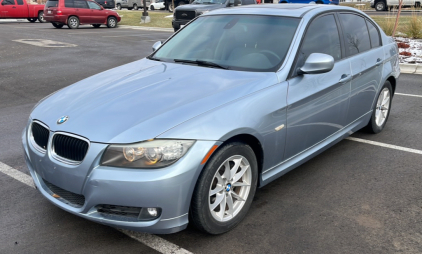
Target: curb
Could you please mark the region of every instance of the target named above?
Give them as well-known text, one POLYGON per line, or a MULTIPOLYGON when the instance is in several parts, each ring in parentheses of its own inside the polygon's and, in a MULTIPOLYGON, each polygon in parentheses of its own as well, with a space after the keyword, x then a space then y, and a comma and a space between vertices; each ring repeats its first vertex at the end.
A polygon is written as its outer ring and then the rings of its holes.
POLYGON ((174 33, 174 29, 173 28, 169 28, 151 27, 147 27, 135 26, 123 25, 119 25, 118 28, 132 29, 137 30, 155 31, 170 32, 174 33))
POLYGON ((420 64, 400 64, 400 71, 401 73, 414 74, 422 74, 422 65, 420 64))

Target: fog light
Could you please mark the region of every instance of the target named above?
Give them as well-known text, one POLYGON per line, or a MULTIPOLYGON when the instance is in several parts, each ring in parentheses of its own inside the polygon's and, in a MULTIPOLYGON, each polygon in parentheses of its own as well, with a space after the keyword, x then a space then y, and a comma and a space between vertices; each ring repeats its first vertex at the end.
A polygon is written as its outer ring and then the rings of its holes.
POLYGON ((160 217, 161 213, 161 208, 148 208, 144 207, 143 209, 142 207, 140 214, 139 212, 138 220, 147 221, 149 220, 153 220, 159 217, 160 217))
POLYGON ((150 216, 151 215, 152 217, 156 217, 158 213, 157 209, 155 208, 148 208, 147 210, 150 216))

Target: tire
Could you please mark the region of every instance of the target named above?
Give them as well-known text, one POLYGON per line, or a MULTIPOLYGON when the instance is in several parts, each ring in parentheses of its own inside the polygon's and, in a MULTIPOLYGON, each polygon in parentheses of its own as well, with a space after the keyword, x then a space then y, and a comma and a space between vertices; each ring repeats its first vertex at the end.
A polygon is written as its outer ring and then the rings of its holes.
POLYGON ((392 94, 392 87, 390 82, 386 81, 383 86, 378 96, 372 112, 371 118, 368 124, 365 128, 369 133, 377 134, 383 130, 386 124, 391 110, 392 94))
POLYGON ((63 27, 65 25, 62 24, 53 22, 52 24, 55 28, 59 29, 63 27))
POLYGON ((119 10, 123 9, 122 8, 120 4, 117 4, 116 8, 119 10))
POLYGON ((43 11, 40 11, 38 14, 38 21, 41 23, 45 23, 48 21, 44 20, 43 14, 43 11))
POLYGON ((117 19, 114 17, 108 17, 107 22, 107 27, 109 28, 113 28, 117 27, 117 19))
POLYGON ((134 10, 138 10, 138 8, 137 4, 134 4, 133 7, 134 10))
POLYGON ((233 142, 221 146, 212 156, 201 173, 196 184, 193 195, 190 210, 190 217, 193 224, 200 230, 210 234, 221 234, 232 229, 240 223, 246 215, 249 209, 256 191, 258 175, 257 161, 254 153, 250 146, 241 142, 233 142), (236 169, 234 175, 230 175, 232 169, 236 169), (226 164, 230 167, 228 171, 226 164), (232 180, 227 181, 228 177, 232 180))
POLYGON ((93 24, 91 25, 95 28, 98 28, 102 25, 100 24, 93 24))
POLYGON ((37 18, 28 18, 27 20, 32 23, 36 22, 37 20, 37 18))
POLYGON ((383 11, 387 10, 385 2, 381 1, 379 1, 375 3, 375 10, 378 11, 383 11))
POLYGON ((169 12, 173 12, 174 11, 174 7, 171 1, 168 6, 168 8, 169 12))
POLYGON ((74 16, 72 16, 68 18, 68 22, 67 26, 71 29, 76 29, 78 28, 80 23, 78 17, 74 16))
POLYGON ((155 9, 154 5, 150 5, 151 12, 152 11, 156 10, 155 9))

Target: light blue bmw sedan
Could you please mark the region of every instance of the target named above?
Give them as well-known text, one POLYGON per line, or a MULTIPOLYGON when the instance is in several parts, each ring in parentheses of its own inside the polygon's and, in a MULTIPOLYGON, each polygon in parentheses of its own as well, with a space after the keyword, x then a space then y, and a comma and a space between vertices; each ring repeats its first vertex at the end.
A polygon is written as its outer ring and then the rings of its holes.
POLYGON ((239 224, 248 212, 257 187, 262 187, 330 147, 352 133, 363 128, 372 133, 381 132, 386 124, 399 75, 398 50, 396 43, 382 31, 374 21, 365 14, 355 9, 336 6, 286 4, 251 6, 220 9, 200 16, 163 43, 157 42, 153 47, 155 51, 148 57, 96 75, 62 89, 40 101, 34 108, 22 137, 27 165, 38 189, 49 201, 66 211, 93 221, 115 227, 154 233, 173 233, 184 229, 190 221, 200 230, 213 234, 224 233, 239 224))

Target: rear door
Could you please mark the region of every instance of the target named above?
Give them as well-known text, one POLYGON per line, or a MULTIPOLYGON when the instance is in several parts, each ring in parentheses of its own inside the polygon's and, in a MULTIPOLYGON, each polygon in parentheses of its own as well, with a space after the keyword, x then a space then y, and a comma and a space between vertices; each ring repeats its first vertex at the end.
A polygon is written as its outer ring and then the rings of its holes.
POLYGON ((372 104, 375 98, 381 81, 382 71, 382 67, 384 56, 380 41, 380 35, 378 30, 373 23, 368 20, 364 17, 354 13, 340 13, 339 16, 343 29, 343 35, 345 43, 345 50, 346 56, 350 59, 353 78, 351 86, 350 104, 347 121, 352 122, 371 112, 372 108, 372 104))
POLYGON ((89 24, 95 23, 95 19, 91 16, 91 12, 88 6, 87 1, 83 0, 74 0, 74 3, 75 13, 78 17, 80 21, 80 23, 89 24))
POLYGON ((14 10, 16 19, 17 18, 25 18, 29 17, 28 8, 28 6, 26 5, 24 5, 24 0, 16 0, 17 5, 15 5, 15 10, 14 10))
POLYGON ((296 58, 292 71, 291 78, 288 80, 289 84, 287 100, 288 105, 287 112, 287 132, 286 147, 284 156, 284 160, 288 160, 304 151, 321 142, 342 129, 347 125, 346 117, 348 108, 348 99, 350 92, 350 84, 351 76, 350 61, 343 58, 342 43, 340 35, 338 22, 334 14, 324 14, 311 21, 307 29, 296 58), (333 69, 329 73, 297 75, 297 69, 303 66, 308 56, 313 53, 321 53, 330 55, 334 58, 335 62, 333 69))

